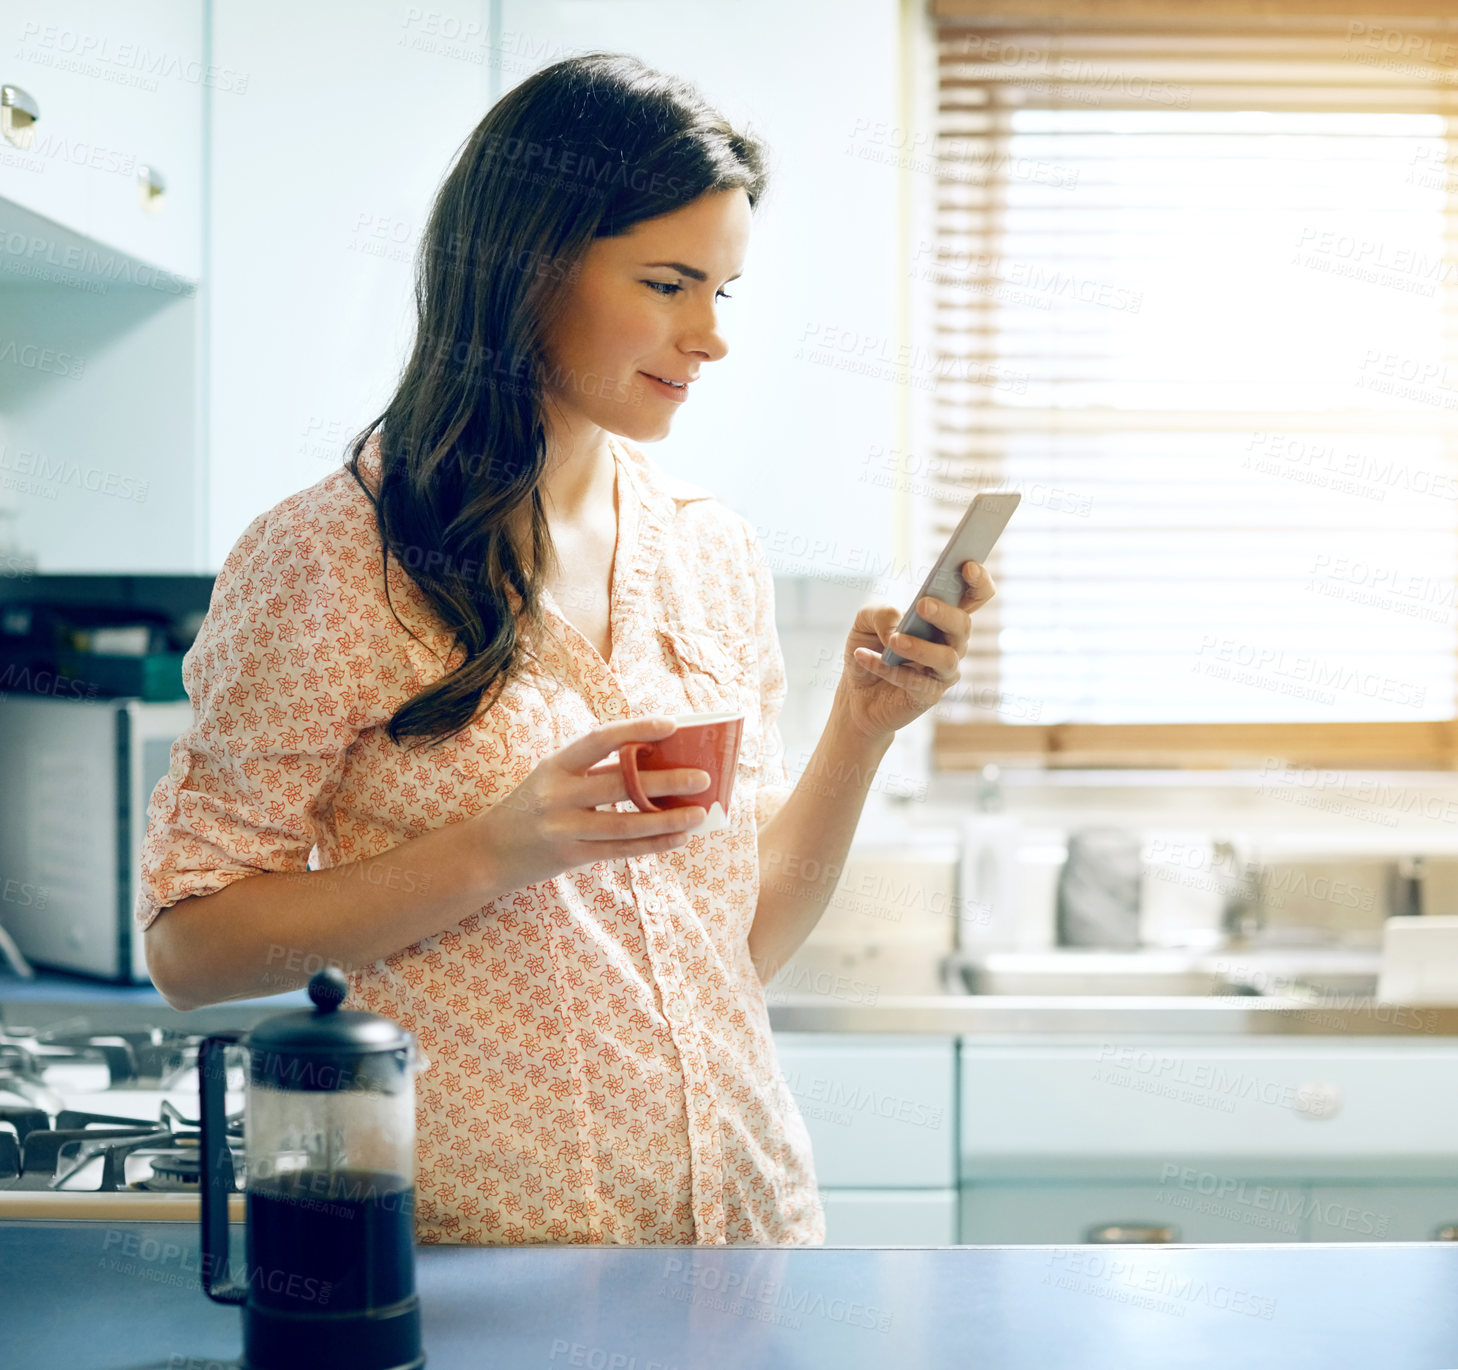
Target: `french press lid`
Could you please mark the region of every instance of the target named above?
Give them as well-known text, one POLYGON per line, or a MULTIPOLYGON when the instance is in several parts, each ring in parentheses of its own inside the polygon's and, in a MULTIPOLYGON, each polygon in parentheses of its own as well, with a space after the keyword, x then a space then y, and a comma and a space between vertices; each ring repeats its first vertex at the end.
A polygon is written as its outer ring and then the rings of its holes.
POLYGON ((314 1007, 271 1016, 255 1026, 248 1035, 252 1083, 278 1089, 303 1091, 369 1089, 392 1093, 401 1087, 404 1073, 399 1069, 412 1044, 411 1035, 390 1019, 371 1012, 340 1009, 349 987, 347 977, 336 967, 326 966, 311 977, 307 990, 314 1007))

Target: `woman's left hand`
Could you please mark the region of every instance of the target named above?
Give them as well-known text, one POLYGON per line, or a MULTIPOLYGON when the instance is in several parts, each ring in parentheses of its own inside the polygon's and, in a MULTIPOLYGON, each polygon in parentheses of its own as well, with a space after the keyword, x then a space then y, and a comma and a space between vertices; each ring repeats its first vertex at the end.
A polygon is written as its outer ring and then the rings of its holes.
POLYGON ((959 679, 961 660, 966 654, 971 628, 970 615, 985 605, 996 592, 991 575, 976 562, 968 561, 960 568, 967 588, 956 606, 926 597, 917 603, 917 611, 938 632, 939 640, 929 641, 896 633, 903 614, 892 605, 862 607, 847 640, 846 664, 835 706, 847 723, 869 740, 884 741, 939 701, 950 686, 959 679), (896 666, 885 665, 879 657, 887 646, 908 661, 896 666))

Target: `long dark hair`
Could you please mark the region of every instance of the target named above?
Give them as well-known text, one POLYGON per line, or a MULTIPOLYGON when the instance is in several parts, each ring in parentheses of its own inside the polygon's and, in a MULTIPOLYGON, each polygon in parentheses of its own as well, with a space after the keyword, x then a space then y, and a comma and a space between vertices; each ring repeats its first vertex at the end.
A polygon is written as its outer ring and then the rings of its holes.
POLYGON ((411 355, 387 408, 353 439, 346 467, 374 504, 388 591, 388 558, 393 554, 467 656, 459 667, 405 702, 389 720, 390 738, 445 741, 472 721, 488 688, 505 680, 522 644, 506 587, 521 595, 520 612, 532 626, 545 625, 538 590, 553 549, 539 486, 546 459, 545 399, 549 364, 542 343, 561 314, 592 240, 621 235, 637 223, 681 208, 705 193, 744 188, 753 210, 767 187, 766 147, 735 129, 686 82, 621 53, 591 52, 562 60, 531 74, 494 105, 471 134, 437 194, 415 263, 417 331, 411 355), (360 453, 381 423, 379 497, 359 474, 360 453), (529 571, 510 534, 530 508, 529 571))

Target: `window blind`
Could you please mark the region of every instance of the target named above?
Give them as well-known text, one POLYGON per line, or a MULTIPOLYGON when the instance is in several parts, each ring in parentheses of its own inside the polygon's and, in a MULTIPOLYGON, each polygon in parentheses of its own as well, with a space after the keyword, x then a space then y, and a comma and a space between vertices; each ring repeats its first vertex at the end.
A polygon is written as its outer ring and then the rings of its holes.
POLYGON ((1455 344, 1458 32, 1343 18, 1311 23, 1003 23, 938 13, 932 240, 917 243, 911 268, 928 290, 937 381, 929 403, 929 452, 909 474, 930 491, 928 540, 939 546, 976 490, 1018 488, 1024 499, 990 564, 1000 593, 977 620, 961 683, 938 708, 946 723, 1057 724, 1412 723, 1454 719, 1458 669, 1458 348, 1455 344))

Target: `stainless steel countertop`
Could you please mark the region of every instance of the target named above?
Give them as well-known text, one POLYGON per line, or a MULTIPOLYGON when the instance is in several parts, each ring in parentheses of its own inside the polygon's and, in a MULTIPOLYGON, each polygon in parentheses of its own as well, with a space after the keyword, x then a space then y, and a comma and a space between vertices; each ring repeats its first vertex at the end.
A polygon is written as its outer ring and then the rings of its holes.
MULTIPOLYGON (((1260 1036, 1383 1037, 1421 1041, 1458 1036, 1458 1007, 1421 1007, 1392 1004, 1365 997, 1333 996, 1314 1004, 1269 996, 920 995, 878 995, 870 1002, 819 995, 785 995, 771 991, 768 996, 770 1022, 775 1031, 842 1034, 914 1034, 940 1036, 1187 1036, 1196 1038, 1235 1035, 1260 1036)), ((292 996, 216 1005, 182 1014, 162 1003, 34 1000, 0 1006, 6 1024, 42 1028, 65 1022, 80 1031, 83 1023, 114 1030, 157 1024, 191 1032, 249 1029, 264 1018, 297 1007, 292 996)))
POLYGON ((962 995, 879 995, 871 1002, 835 999, 824 995, 771 995, 769 999, 769 1019, 774 1030, 823 1033, 1013 1036, 1030 1035, 1204 1037, 1231 1035, 1398 1037, 1416 1041, 1458 1036, 1458 1007, 1422 1007, 1393 1004, 1359 996, 1334 996, 1316 1003, 1273 997, 1222 996, 962 995))
MULTIPOLYGON (((1282 1366, 1284 1370, 1429 1370, 1458 1364, 1458 1243, 1291 1244, 1287 1245, 883 1248, 623 1247, 420 1247, 415 1265, 428 1370, 586 1366, 598 1370, 749 1370, 753 1367, 936 1370, 984 1366, 1007 1370, 1158 1370, 1168 1367, 1282 1366)), ((197 1233, 165 1223, 0 1223, 0 1324, 5 1327, 6 1365, 17 1370, 112 1370, 232 1363, 241 1346, 240 1310, 208 1302, 199 1287, 197 1233)))

